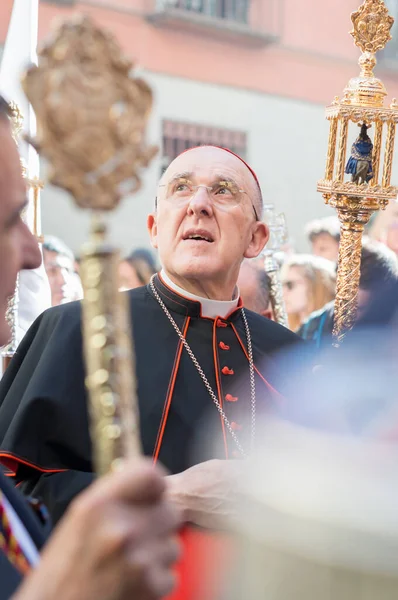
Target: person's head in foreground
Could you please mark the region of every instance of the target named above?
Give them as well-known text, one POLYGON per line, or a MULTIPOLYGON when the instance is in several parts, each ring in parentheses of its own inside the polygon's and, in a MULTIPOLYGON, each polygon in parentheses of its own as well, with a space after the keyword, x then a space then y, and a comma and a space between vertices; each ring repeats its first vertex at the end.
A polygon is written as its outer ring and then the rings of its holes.
MULTIPOLYGON (((28 505, 24 510, 24 518, 20 517, 24 503, 23 497, 6 482, 0 471, 0 505, 3 523, 10 521, 8 532, 18 541, 23 538, 21 556, 32 569, 26 574, 23 582, 13 596, 14 600, 115 600, 156 600, 170 593, 175 585, 171 567, 178 555, 178 548, 173 537, 179 524, 178 514, 164 499, 165 482, 162 471, 158 472, 150 462, 137 460, 132 464, 128 464, 123 471, 113 474, 93 485, 76 500, 44 549, 42 556, 38 562, 38 521, 28 505), (34 539, 30 533, 33 529, 36 533, 34 539)), ((26 206, 26 187, 23 180, 17 147, 11 135, 8 104, 0 96, 0 345, 6 344, 10 336, 10 330, 6 320, 7 299, 14 293, 18 271, 36 268, 41 265, 41 254, 36 240, 22 219, 21 214, 26 206)), ((15 589, 19 576, 6 542, 0 549, 9 560, 0 560, 0 597, 5 590, 15 589)))
POLYGON ((258 182, 250 168, 239 158, 225 149, 209 146, 204 146, 189 150, 176 158, 165 172, 158 186, 156 209, 148 218, 148 227, 152 244, 158 250, 161 264, 170 279, 188 292, 217 300, 229 300, 233 298, 242 259, 257 257, 269 239, 266 225, 261 222, 262 208, 262 197, 258 182))
POLYGON ((148 284, 151 278, 158 270, 155 260, 151 252, 144 248, 138 248, 130 253, 127 257, 120 261, 118 270, 119 278, 119 288, 122 290, 127 290, 136 288, 148 284))
POLYGON ((9 120, 8 105, 0 96, 0 136, 1 140, 0 149, 0 257, 0 345, 5 345, 9 340, 11 333, 5 318, 9 298, 14 294, 18 272, 23 269, 31 269, 39 267, 41 263, 41 255, 37 242, 22 218, 22 214, 27 204, 27 197, 26 186, 22 176, 19 157, 16 145, 11 135, 11 128, 9 120))
POLYGON ((281 274, 285 304, 289 320, 289 325, 292 330, 296 331, 305 320, 312 312, 321 308, 333 299, 335 294, 336 274, 336 267, 334 263, 326 259, 304 254, 299 254, 288 257, 282 268, 281 274))
POLYGON ((272 318, 272 310, 270 307, 270 280, 269 275, 264 271, 263 261, 256 261, 244 260, 241 266, 238 279, 238 286, 240 294, 244 307, 268 318, 272 318))
POLYGON ((297 348, 277 357, 275 361, 284 395, 283 402, 274 407, 274 415, 257 428, 261 431, 255 459, 249 462, 239 482, 242 490, 241 519, 237 524, 242 543, 236 556, 235 568, 231 568, 226 596, 227 600, 290 599, 329 600, 333 597, 354 600, 372 599, 389 600, 395 596, 398 585, 398 566, 395 557, 398 550, 398 411, 396 391, 398 384, 396 323, 393 329, 390 322, 387 327, 353 331, 337 350, 331 346, 323 348, 317 358, 318 369, 314 369, 314 358, 310 349, 297 348))
POLYGON ((308 223, 305 231, 308 239, 311 245, 311 252, 313 255, 322 257, 337 263, 338 258, 340 235, 340 224, 338 218, 333 216, 315 220, 308 223))

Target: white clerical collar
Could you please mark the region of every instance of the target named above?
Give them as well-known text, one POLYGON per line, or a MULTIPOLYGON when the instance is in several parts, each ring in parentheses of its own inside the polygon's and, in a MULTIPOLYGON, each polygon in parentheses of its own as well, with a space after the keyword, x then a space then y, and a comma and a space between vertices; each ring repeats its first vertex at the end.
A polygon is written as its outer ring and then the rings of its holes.
POLYGON ((235 288, 234 299, 229 301, 222 301, 205 298, 198 296, 187 291, 175 284, 168 276, 162 268, 160 275, 165 284, 176 293, 190 299, 201 303, 201 316, 209 318, 214 318, 218 317, 225 318, 235 309, 237 308, 239 300, 239 291, 237 287, 235 288))

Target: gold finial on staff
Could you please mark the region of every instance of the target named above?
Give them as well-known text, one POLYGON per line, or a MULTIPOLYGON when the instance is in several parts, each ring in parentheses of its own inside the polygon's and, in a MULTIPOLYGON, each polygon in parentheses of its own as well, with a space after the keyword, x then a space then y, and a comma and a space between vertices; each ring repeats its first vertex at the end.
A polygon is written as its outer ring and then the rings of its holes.
POLYGON ((80 16, 62 24, 39 53, 39 66, 30 68, 23 79, 24 89, 36 113, 39 138, 31 141, 38 151, 47 158, 51 166, 50 181, 70 192, 80 208, 89 208, 93 215, 90 241, 83 250, 81 271, 84 294, 82 309, 83 333, 94 462, 97 473, 102 474, 117 466, 122 458, 128 458, 140 452, 140 440, 134 357, 132 350, 127 295, 119 293, 116 278, 119 253, 106 242, 106 227, 104 213, 115 208, 126 193, 134 193, 141 185, 139 169, 148 165, 157 149, 145 145, 144 134, 152 103, 152 92, 145 82, 132 76, 132 63, 124 57, 112 36, 99 28, 88 18, 80 16))
POLYGON ((365 0, 361 7, 350 16, 354 27, 351 33, 356 45, 363 51, 359 61, 360 75, 350 80, 341 100, 336 97, 325 113, 330 123, 330 129, 325 178, 318 182, 318 191, 322 192, 325 202, 336 209, 341 223, 341 234, 336 296, 334 333, 337 343, 341 342, 345 334, 354 324, 356 317, 363 231, 374 211, 385 208, 390 200, 396 199, 398 191, 391 183, 392 166, 396 125, 398 121, 398 105, 394 99, 388 108, 383 105, 387 93, 383 83, 374 75, 373 70, 377 63, 375 53, 383 49, 391 37, 391 28, 394 22, 382 0, 365 0), (351 154, 347 163, 347 149, 350 127, 358 125, 360 129, 351 149, 351 154), (382 154, 384 131, 386 131, 384 146, 384 164, 382 168, 380 163, 382 154), (345 179, 346 175, 352 176, 350 182, 345 179), (372 127, 373 142, 369 134, 372 127))

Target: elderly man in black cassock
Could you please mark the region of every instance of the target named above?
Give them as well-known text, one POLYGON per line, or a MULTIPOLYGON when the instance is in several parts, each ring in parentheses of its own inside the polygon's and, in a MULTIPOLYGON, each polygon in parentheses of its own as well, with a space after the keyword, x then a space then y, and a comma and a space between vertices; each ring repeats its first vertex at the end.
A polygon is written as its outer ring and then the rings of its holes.
MULTIPOLYGON (((280 396, 273 386, 274 370, 271 354, 298 339, 292 332, 242 307, 236 284, 242 259, 257 257, 268 240, 268 227, 261 221, 262 197, 257 177, 243 160, 228 150, 209 145, 189 150, 175 159, 164 174, 159 184, 155 211, 147 218, 151 244, 158 249, 162 268, 149 285, 129 292, 137 371, 141 434, 145 454, 165 465, 171 474, 168 479, 170 497, 181 507, 187 521, 210 527, 228 511, 227 485, 222 475, 236 459, 248 457, 255 446, 255 423, 280 396)), ((37 319, 21 344, 1 383, 0 410, 0 453, 2 462, 24 492, 43 499, 55 520, 59 518, 73 497, 90 483, 93 479, 83 362, 80 302, 52 308, 37 319)))

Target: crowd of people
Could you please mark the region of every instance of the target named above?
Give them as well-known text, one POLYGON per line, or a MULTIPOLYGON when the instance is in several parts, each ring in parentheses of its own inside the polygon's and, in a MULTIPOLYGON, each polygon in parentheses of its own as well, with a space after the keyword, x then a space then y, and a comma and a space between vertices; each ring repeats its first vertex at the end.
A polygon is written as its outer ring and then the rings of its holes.
MULTIPOLYGON (((333 328, 340 230, 338 218, 333 216, 313 220, 305 228, 310 253, 295 253, 290 247, 285 253, 281 264, 280 273, 284 301, 290 329, 306 340, 313 340, 319 347, 322 337, 331 335, 333 328)), ((397 229, 398 209, 392 204, 387 216, 381 215, 384 224, 381 228, 378 217, 363 239, 360 286, 358 296, 358 317, 362 315, 372 299, 374 292, 398 277, 398 244, 394 233, 397 229)), ((83 290, 79 276, 79 262, 64 242, 54 236, 44 236, 43 258, 51 289, 53 306, 83 298, 83 290)), ((264 261, 261 257, 242 261, 237 285, 243 304, 246 308, 270 319, 274 319, 270 301, 270 279, 264 268, 264 261)), ((125 291, 148 285, 151 279, 160 269, 156 253, 146 248, 137 248, 121 260, 118 267, 119 289, 125 291)))

